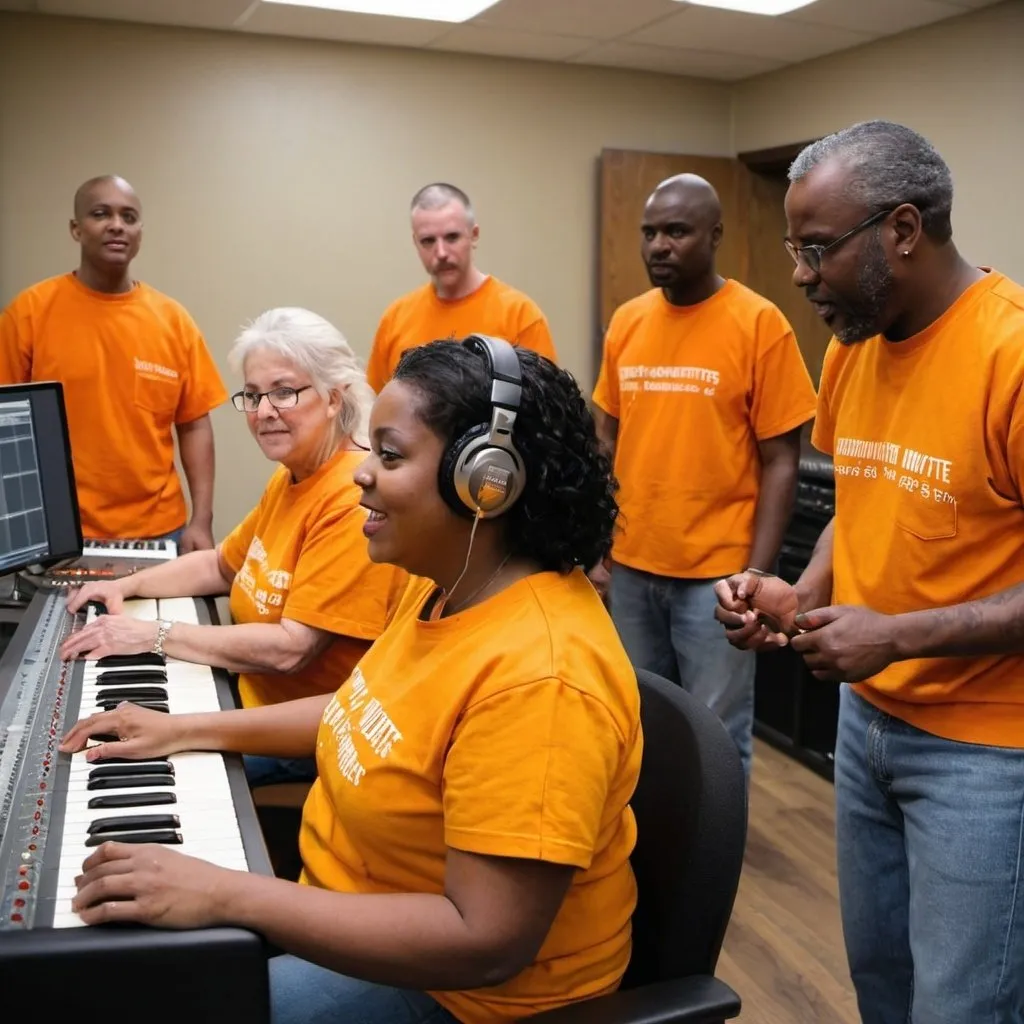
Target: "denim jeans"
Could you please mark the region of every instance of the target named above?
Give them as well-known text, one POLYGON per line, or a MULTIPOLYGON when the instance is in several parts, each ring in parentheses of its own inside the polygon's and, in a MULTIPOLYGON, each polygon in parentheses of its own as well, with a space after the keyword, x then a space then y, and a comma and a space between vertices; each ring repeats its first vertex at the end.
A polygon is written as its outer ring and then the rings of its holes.
POLYGON ((246 778, 251 788, 280 783, 314 781, 317 775, 317 766, 314 758, 280 758, 251 755, 244 755, 243 760, 246 778))
POLYGON ((835 768, 838 869, 843 928, 851 972, 864 1024, 1021 1024, 1024 1020, 1024 876, 1022 872, 1022 827, 1024 823, 1024 749, 993 747, 951 741, 928 734, 875 708, 845 685, 841 689, 835 768))
POLYGON ((713 590, 716 580, 690 580, 652 574, 615 563, 611 571, 610 598, 612 618, 634 668, 645 669, 677 683, 716 713, 736 743, 748 780, 751 766, 754 699, 755 657, 728 644, 721 624, 713 616, 718 602, 713 590))
POLYGON ((458 1024, 457 1019, 425 993, 394 988, 362 981, 337 973, 290 955, 272 957, 269 964, 271 1024, 458 1024))

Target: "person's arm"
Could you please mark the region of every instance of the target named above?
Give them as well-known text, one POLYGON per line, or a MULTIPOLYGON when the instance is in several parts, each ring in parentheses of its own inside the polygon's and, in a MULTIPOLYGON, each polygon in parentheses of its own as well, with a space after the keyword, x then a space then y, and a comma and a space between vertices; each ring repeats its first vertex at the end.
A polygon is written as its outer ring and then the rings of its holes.
POLYGON ((214 436, 209 413, 189 422, 175 424, 182 465, 188 483, 192 512, 189 522, 182 536, 181 553, 214 548, 214 542, 212 529, 215 462, 214 436))
POLYGON ((762 470, 754 524, 754 534, 748 566, 769 572, 778 555, 790 516, 796 491, 800 446, 800 427, 783 434, 758 442, 762 470))
POLYGON ((592 408, 595 426, 598 441, 604 453, 610 462, 614 463, 619 422, 617 418, 604 411, 600 406, 594 404, 592 408))
POLYGON ((28 317, 21 317, 17 313, 17 299, 11 306, 0 312, 0 385, 25 383, 31 381, 32 363, 31 341, 27 336, 28 332, 20 329, 28 317))
POLYGON ((827 605, 831 602, 833 590, 833 550, 834 516, 820 534, 808 563, 795 585, 799 600, 799 608, 801 612, 827 605))
MULTIPOLYGON (((294 674, 301 671, 336 639, 335 634, 284 617, 277 623, 242 623, 223 626, 199 625, 174 621, 164 635, 163 650, 168 657, 240 673, 294 674)), ((140 653, 154 649, 160 628, 158 622, 137 619, 124 615, 101 615, 86 627, 69 635, 61 647, 61 658, 67 660, 82 657, 99 659, 109 655, 140 653)))
POLYGON ((194 714, 169 715, 126 703, 111 711, 98 713, 76 723, 66 734, 60 745, 61 752, 73 753, 84 749, 90 736, 109 734, 123 737, 121 741, 100 743, 89 749, 87 757, 90 761, 115 756, 138 760, 190 750, 245 753, 279 757, 309 757, 314 753, 319 724, 332 695, 326 694, 255 708, 194 714))

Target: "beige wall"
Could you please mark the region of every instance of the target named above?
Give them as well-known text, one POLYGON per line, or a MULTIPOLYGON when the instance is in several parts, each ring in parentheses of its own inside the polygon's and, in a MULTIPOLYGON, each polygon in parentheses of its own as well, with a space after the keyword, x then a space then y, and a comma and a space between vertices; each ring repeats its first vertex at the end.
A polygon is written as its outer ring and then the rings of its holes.
POLYGON ((975 263, 993 265, 1024 282, 1024 189, 1021 184, 1024 167, 1024 0, 1014 0, 890 39, 739 83, 734 92, 734 147, 739 152, 798 142, 828 133, 857 121, 879 117, 903 122, 929 137, 950 165, 954 178, 954 226, 960 250, 975 263))
MULTIPOLYGON (((530 293, 546 312, 565 362, 587 388, 592 381, 596 158, 603 146, 724 154, 730 153, 729 88, 725 85, 641 74, 452 55, 27 16, 0 15, 0 303, 27 284, 70 267, 77 256, 66 229, 73 189, 89 175, 116 171, 137 186, 145 206, 146 231, 137 274, 182 301, 198 321, 221 364, 240 323, 268 306, 301 303, 334 320, 364 357, 385 304, 424 279, 408 235, 407 202, 416 188, 430 180, 451 179, 471 193, 481 222, 480 265, 530 293)), ((237 415, 227 408, 214 413, 218 446, 217 533, 229 530, 258 496, 269 470, 237 415)))
MULTIPOLYGON (((596 159, 602 146, 719 155, 800 141, 875 115, 904 121, 929 135, 952 165, 957 189, 955 217, 959 241, 967 256, 1024 278, 1024 0, 1011 1, 958 19, 729 87, 677 78, 454 55, 0 14, 0 303, 29 283, 72 266, 76 255, 65 229, 73 190, 83 178, 112 170, 135 182, 146 205, 146 236, 138 274, 184 302, 197 319, 227 376, 225 354, 240 323, 272 304, 305 304, 334 320, 364 356, 383 306, 423 278, 408 238, 406 202, 427 179, 453 179, 472 194, 482 222, 481 265, 532 294, 548 314, 565 362, 587 388, 593 379, 596 159)), ((228 530, 256 499, 270 470, 232 409, 214 413, 218 445, 217 532, 228 530)))

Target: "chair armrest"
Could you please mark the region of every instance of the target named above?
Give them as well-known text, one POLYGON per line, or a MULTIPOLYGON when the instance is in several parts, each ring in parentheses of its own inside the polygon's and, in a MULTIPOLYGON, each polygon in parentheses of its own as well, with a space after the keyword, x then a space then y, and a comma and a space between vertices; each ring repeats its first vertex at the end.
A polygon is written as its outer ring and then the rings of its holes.
POLYGON ((710 1024, 738 1016, 741 1006, 740 997, 728 986, 712 976, 692 976, 631 989, 617 991, 608 995, 568 1005, 530 1017, 529 1024, 710 1024))

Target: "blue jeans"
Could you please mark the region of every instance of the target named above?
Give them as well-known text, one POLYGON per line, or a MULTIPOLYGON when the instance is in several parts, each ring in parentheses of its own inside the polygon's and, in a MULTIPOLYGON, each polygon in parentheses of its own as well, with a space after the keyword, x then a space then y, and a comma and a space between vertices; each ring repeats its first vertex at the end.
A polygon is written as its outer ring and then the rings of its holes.
POLYGON ((983 746, 939 739, 877 709, 844 685, 841 689, 835 773, 838 870, 843 927, 849 963, 864 1024, 1019 1024, 1024 1021, 1024 875, 1022 871, 1022 829, 1024 825, 1024 749, 983 746))
POLYGON ((677 683, 716 713, 736 743, 748 780, 751 766, 756 660, 752 654, 734 648, 726 639, 721 625, 713 616, 718 602, 713 589, 716 580, 690 580, 652 574, 615 563, 611 571, 610 600, 612 618, 634 668, 645 669, 677 683))
POLYGON ((251 788, 280 783, 314 781, 317 775, 317 766, 314 758, 279 758, 251 755, 244 755, 243 760, 246 778, 251 788))
POLYGON ((458 1024, 458 1020, 426 993, 388 987, 354 979, 289 955, 280 955, 269 960, 271 1024, 458 1024))

